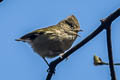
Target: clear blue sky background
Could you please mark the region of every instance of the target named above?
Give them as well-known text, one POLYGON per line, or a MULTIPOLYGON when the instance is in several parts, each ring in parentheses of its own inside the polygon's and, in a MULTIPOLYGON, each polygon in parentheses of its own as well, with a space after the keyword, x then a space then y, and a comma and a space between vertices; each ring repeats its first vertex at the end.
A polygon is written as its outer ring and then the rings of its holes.
MULTIPOLYGON (((102 19, 106 17, 113 12, 118 8, 120 8, 120 0, 4 0, 0 5, 0 59, 0 80, 45 80, 47 73, 46 71, 48 67, 45 63, 40 56, 34 53, 29 45, 21 42, 15 42, 14 40, 31 31, 43 27, 47 27, 47 26, 56 24, 61 20, 72 14, 73 14, 78 18, 81 28, 84 32, 79 33, 81 36, 81 38, 77 38, 76 42, 72 45, 74 45, 81 41, 82 40, 97 28, 100 24, 100 19, 102 19)), ((64 61, 58 65, 56 69, 56 73, 53 77, 52 80, 110 80, 110 74, 108 66, 97 66, 97 67, 93 65, 93 55, 95 54, 101 57, 104 61, 108 62, 107 52, 106 39, 105 31, 104 31, 84 46, 71 55, 67 61, 64 61)), ((114 62, 120 62, 120 36, 119 38, 120 30, 120 18, 118 18, 112 25, 112 36, 113 48, 114 62)), ((117 80, 120 80, 120 66, 115 66, 116 76, 117 74, 117 80)), ((55 59, 48 59, 49 62, 55 59)))

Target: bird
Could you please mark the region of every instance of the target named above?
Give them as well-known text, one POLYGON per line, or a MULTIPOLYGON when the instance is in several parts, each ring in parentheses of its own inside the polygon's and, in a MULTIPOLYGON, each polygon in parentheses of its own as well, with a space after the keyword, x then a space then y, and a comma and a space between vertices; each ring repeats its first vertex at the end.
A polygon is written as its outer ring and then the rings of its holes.
POLYGON ((79 35, 78 32, 83 31, 80 28, 79 22, 78 22, 77 18, 73 15, 71 15, 57 23, 57 24, 43 28, 38 29, 24 35, 18 39, 16 39, 16 41, 20 41, 28 43, 32 47, 34 52, 35 52, 41 56, 48 66, 49 66, 49 64, 46 59, 47 58, 53 58, 57 56, 61 56, 62 57, 65 51, 71 48, 71 47, 73 43, 79 35))

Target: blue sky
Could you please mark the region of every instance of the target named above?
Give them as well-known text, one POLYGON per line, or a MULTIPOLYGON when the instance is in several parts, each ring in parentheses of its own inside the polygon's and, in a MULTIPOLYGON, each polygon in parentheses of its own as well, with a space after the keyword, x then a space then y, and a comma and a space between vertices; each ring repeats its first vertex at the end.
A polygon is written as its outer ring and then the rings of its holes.
MULTIPOLYGON (((100 25, 100 19, 102 19, 106 17, 113 12, 118 8, 120 8, 120 0, 4 0, 0 5, 0 37, 1 35, 0 46, 1 50, 0 51, 0 80, 45 80, 47 73, 46 71, 48 67, 45 63, 40 56, 34 53, 29 45, 21 42, 17 42, 13 40, 20 37, 25 34, 32 31, 33 30, 52 25, 56 24, 61 20, 65 18, 70 15, 74 14, 77 18, 80 24, 81 28, 84 32, 79 33, 82 37, 77 39, 73 45, 74 45, 81 41, 82 40, 93 31, 100 25)), ((96 37, 88 43, 78 50, 71 55, 67 61, 64 61, 58 65, 56 69, 56 73, 53 77, 52 80, 110 80, 110 74, 108 66, 97 66, 97 67, 93 65, 93 55, 96 54, 96 55, 101 57, 104 61, 108 62, 107 51, 106 40, 106 36, 105 31, 103 31, 96 37)), ((118 36, 120 28, 120 18, 117 19, 117 20, 113 22, 112 27, 112 39, 114 62, 120 62, 120 37, 118 36)), ((119 73, 120 75, 120 66, 115 66, 116 76, 117 74, 117 80, 120 80, 119 73)), ((56 58, 52 59, 48 59, 49 62, 55 59, 56 58)))

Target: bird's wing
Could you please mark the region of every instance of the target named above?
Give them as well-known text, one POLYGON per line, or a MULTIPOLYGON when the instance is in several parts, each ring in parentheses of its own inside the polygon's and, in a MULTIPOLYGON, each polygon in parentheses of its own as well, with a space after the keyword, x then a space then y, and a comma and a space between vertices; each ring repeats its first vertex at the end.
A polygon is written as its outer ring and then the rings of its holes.
POLYGON ((43 32, 38 32, 40 33, 36 32, 33 32, 29 33, 23 36, 19 39, 16 39, 16 41, 22 41, 29 40, 33 40, 39 35, 41 35, 45 33, 43 32))
POLYGON ((50 28, 55 26, 51 26, 47 28, 38 29, 23 36, 19 39, 16 39, 16 41, 22 41, 29 40, 33 40, 37 37, 42 35, 47 36, 51 35, 49 36, 54 35, 55 35, 55 34, 52 28, 50 28))

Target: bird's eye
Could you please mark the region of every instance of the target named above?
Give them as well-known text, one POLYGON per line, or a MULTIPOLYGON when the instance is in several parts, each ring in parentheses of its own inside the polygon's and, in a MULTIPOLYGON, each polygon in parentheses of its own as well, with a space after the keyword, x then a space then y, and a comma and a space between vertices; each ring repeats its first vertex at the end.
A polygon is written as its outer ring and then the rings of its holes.
POLYGON ((72 28, 75 26, 70 22, 66 21, 64 22, 67 24, 72 28))

